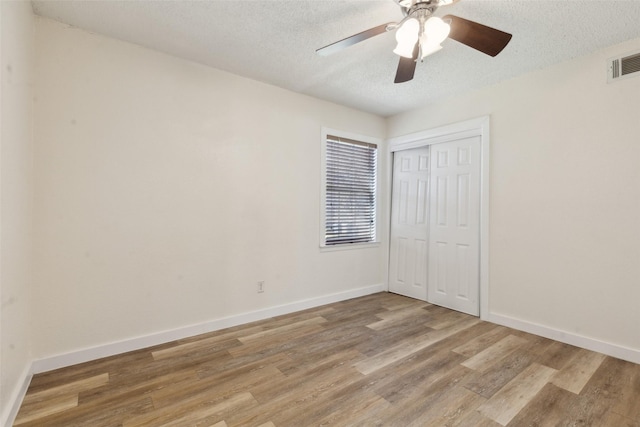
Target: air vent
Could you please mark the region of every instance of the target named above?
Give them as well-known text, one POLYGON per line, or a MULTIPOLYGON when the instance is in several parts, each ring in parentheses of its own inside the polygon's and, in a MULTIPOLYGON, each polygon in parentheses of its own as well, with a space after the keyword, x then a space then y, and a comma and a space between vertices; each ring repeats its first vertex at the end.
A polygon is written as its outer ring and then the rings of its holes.
POLYGON ((640 51, 628 54, 626 54, 620 57, 612 58, 608 60, 609 67, 608 68, 608 77, 607 81, 608 83, 629 77, 636 76, 640 76, 640 51))

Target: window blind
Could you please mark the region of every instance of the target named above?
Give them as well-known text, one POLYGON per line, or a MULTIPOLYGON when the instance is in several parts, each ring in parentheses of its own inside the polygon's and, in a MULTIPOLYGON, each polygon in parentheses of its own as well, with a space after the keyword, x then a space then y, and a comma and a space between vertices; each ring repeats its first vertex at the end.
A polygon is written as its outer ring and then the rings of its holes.
POLYGON ((325 245, 333 245, 370 242, 375 241, 376 207, 376 179, 377 149, 376 145, 328 135, 326 143, 326 214, 325 245))

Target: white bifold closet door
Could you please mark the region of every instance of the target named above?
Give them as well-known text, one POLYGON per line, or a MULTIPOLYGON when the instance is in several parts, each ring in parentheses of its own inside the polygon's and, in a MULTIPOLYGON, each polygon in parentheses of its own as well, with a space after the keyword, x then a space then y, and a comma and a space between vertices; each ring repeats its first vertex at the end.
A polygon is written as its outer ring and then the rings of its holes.
POLYGON ((474 315, 479 315, 480 204, 480 136, 460 140, 431 145, 431 185, 429 233, 428 300, 433 303, 474 315))
POLYGON ((427 300, 428 203, 429 179, 429 146, 414 149, 401 151, 394 153, 390 250, 389 275, 389 291, 414 298, 423 300, 427 300))
POLYGON ((479 315, 480 206, 480 136, 474 136, 394 153, 394 159, 389 290, 394 292, 474 315, 479 315))

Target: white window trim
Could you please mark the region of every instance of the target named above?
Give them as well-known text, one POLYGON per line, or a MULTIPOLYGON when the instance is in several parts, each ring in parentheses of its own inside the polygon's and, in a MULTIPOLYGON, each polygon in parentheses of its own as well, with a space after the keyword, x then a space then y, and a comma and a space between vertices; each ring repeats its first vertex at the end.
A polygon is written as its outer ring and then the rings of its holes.
POLYGON ((319 236, 319 246, 322 251, 334 251, 360 249, 372 248, 376 248, 380 246, 380 228, 381 201, 380 188, 381 176, 380 172, 382 147, 383 140, 378 138, 322 127, 321 130, 321 164, 320 195, 320 213, 319 236), (354 140, 377 145, 378 154, 376 164, 376 186, 375 190, 376 198, 376 221, 375 228, 376 240, 372 242, 335 245, 325 245, 326 221, 326 152, 327 136, 329 135, 354 140))

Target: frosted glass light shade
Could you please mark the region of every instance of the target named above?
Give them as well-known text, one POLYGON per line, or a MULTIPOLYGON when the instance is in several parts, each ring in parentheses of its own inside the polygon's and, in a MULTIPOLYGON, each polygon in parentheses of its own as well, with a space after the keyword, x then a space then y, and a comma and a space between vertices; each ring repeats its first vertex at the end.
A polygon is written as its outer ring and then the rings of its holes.
POLYGON ((443 48, 440 44, 433 44, 426 40, 426 37, 422 36, 420 40, 421 59, 425 58, 425 57, 434 53, 443 48))
POLYGON ((400 56, 408 58, 412 58, 413 56, 413 51, 415 46, 415 42, 413 43, 398 43, 396 47, 393 51, 396 54, 400 56))
POLYGON ((439 44, 448 37, 450 30, 450 26, 441 19, 437 17, 431 17, 426 21, 423 34, 420 35, 420 41, 421 59, 440 50, 443 47, 439 44))
POLYGON ((401 56, 409 58, 413 57, 413 50, 416 43, 418 41, 420 25, 417 19, 411 18, 406 21, 396 32, 397 45, 393 52, 401 56))
POLYGON ((438 45, 444 41, 448 36, 450 32, 450 25, 444 22, 441 18, 437 17, 432 17, 427 20, 425 24, 424 33, 428 38, 430 43, 434 45, 438 45))

